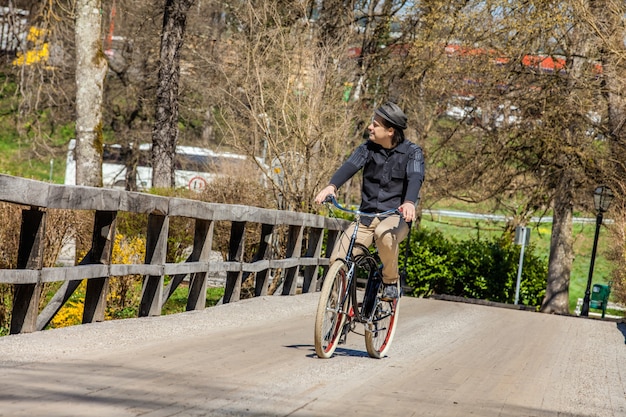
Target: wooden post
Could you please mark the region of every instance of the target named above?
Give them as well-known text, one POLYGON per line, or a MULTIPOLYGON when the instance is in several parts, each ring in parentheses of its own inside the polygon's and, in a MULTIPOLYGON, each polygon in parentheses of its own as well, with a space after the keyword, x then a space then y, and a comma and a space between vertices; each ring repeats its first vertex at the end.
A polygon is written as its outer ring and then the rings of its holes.
MULTIPOLYGON (((307 250, 305 257, 319 258, 321 253, 323 239, 324 229, 318 228, 312 228, 309 233, 309 236, 307 250)), ((318 266, 316 265, 305 266, 304 272, 304 276, 302 292, 306 293, 311 291, 315 292, 317 290, 318 266)))
MULTIPOLYGON (((205 262, 209 261, 212 244, 214 225, 213 221, 203 220, 196 220, 194 239, 194 245, 191 257, 193 262, 198 261, 205 262)), ((188 299, 186 309, 187 311, 204 309, 206 305, 207 279, 207 272, 201 272, 192 274, 189 285, 188 299)))
MULTIPOLYGON (((303 226, 297 225, 293 225, 289 227, 289 234, 288 238, 286 258, 300 257, 302 248, 303 230, 303 226)), ((298 270, 299 272, 299 266, 294 266, 296 267, 287 268, 283 285, 282 295, 293 295, 296 293, 298 270)))
MULTIPOLYGON (((274 225, 270 224, 262 224, 262 227, 259 245, 257 253, 253 261, 256 261, 264 259, 271 253, 271 241, 274 225)), ((267 295, 269 284, 269 268, 256 273, 255 282, 255 296, 263 296, 267 295)))
MULTIPOLYGON (((92 263, 97 263, 110 265, 115 235, 117 211, 96 211, 94 219, 94 224, 92 240, 92 263)), ((104 321, 106 305, 106 295, 108 290, 109 276, 87 279, 83 318, 82 324, 88 323, 104 321)))
MULTIPOLYGON (((22 210, 22 219, 20 233, 17 265, 17 269, 33 269, 40 270, 43 266, 43 259, 45 224, 46 213, 36 208, 22 210)), ((10 334, 33 332, 36 328, 40 292, 42 284, 38 283, 36 284, 16 284, 12 313, 10 330, 10 334)))
MULTIPOLYGON (((169 216, 157 214, 150 214, 148 218, 148 225, 146 247, 146 257, 145 264, 151 264, 162 265, 166 262, 167 246, 167 241, 169 225, 169 216)), ((151 275, 144 277, 139 313, 140 317, 161 315, 164 278, 162 274, 157 276, 151 275)))
MULTIPOLYGON (((231 225, 231 232, 230 237, 228 262, 241 262, 243 257, 245 238, 245 230, 246 222, 237 222, 233 221, 231 225)), ((226 280, 224 297, 223 298, 223 303, 227 303, 240 300, 242 277, 242 270, 237 271, 228 271, 226 280)))
MULTIPOLYGON (((330 258, 333 250, 335 246, 339 240, 341 236, 342 231, 327 229, 327 242, 325 254, 325 258, 330 258)), ((329 266, 323 266, 323 272, 321 278, 322 282, 328 270, 329 266)))

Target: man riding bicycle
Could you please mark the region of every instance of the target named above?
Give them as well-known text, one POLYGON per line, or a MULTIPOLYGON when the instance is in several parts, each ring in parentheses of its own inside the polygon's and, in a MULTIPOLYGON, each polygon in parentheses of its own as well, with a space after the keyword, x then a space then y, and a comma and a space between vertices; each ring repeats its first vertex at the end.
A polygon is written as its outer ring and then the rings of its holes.
MULTIPOLYGON (((404 132, 407 126, 407 116, 395 103, 387 102, 375 110, 371 123, 368 127, 369 140, 358 147, 331 178, 329 185, 322 189, 316 197, 315 202, 319 204, 323 203, 329 195, 333 195, 344 183, 363 168, 363 176, 360 211, 368 213, 378 213, 397 208, 402 215, 391 215, 383 219, 362 217, 358 231, 357 242, 369 247, 375 242, 381 260, 383 264, 382 277, 384 285, 382 299, 390 302, 399 296, 397 282, 399 278, 398 267, 399 244, 409 234, 409 225, 416 217, 416 205, 424 176, 424 160, 422 150, 419 146, 405 139, 404 132)), ((338 258, 344 258, 349 245, 350 237, 354 227, 353 223, 334 249, 330 259, 331 264, 338 258)))

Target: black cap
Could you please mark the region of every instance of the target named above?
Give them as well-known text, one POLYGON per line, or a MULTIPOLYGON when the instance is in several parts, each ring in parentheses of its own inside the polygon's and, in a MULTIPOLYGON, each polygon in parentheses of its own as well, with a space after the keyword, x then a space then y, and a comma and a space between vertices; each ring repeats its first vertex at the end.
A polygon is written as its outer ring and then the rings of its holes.
POLYGON ((381 106, 375 110, 375 114, 380 116, 392 125, 392 127, 401 129, 402 130, 406 129, 407 125, 407 117, 400 107, 394 103, 389 101, 381 106))

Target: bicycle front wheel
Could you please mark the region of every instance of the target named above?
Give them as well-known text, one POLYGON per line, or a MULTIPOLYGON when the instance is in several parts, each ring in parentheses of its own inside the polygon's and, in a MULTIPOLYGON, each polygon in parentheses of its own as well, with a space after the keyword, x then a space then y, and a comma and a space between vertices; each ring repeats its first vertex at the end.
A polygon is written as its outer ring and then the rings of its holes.
POLYGON ((379 359, 385 356, 389 349, 395 333, 399 307, 399 298, 392 301, 384 301, 377 299, 375 310, 372 322, 367 323, 365 331, 365 340, 367 351, 370 357, 379 359))
POLYGON ((347 275, 348 269, 345 263, 341 261, 336 261, 330 267, 324 281, 320 294, 316 315, 314 336, 316 353, 319 358, 327 359, 332 356, 338 344, 346 317, 346 311, 349 306, 349 299, 345 298, 348 282, 347 275))

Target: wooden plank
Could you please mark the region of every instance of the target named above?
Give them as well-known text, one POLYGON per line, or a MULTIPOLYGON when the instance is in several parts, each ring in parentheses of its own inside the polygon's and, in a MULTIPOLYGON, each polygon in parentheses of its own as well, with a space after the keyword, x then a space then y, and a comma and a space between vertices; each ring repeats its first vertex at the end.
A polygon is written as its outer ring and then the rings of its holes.
POLYGON ((324 229, 326 221, 326 218, 318 215, 310 214, 305 214, 305 217, 303 221, 303 226, 315 229, 324 229))
POLYGON ((163 266, 163 273, 170 276, 177 275, 181 275, 185 276, 194 273, 204 272, 208 271, 209 267, 208 262, 195 262, 185 261, 187 262, 169 263, 165 263, 163 266))
POLYGON ((351 222, 347 220, 330 217, 325 217, 324 220, 324 228, 330 231, 342 231, 347 229, 351 222))
POLYGON ((135 192, 123 192, 120 197, 119 211, 123 211, 141 214, 154 214, 167 215, 169 212, 169 198, 150 194, 135 192))
MULTIPOLYGON (((103 265, 110 265, 115 236, 117 212, 113 211, 96 211, 94 219, 94 224, 92 240, 92 250, 94 255, 92 259, 103 265)), ((107 267, 107 271, 98 277, 87 281, 82 324, 104 321, 106 306, 106 298, 109 282, 109 272, 107 267)))
MULTIPOLYGON (((239 301, 241 296, 242 274, 241 268, 238 272, 227 272, 225 287, 225 291, 224 295, 222 299, 222 303, 227 303, 239 301)), ((241 266, 241 264, 238 265, 241 266)))
POLYGON ((318 258, 318 265, 321 266, 328 266, 330 264, 330 260, 327 258, 318 258))
POLYGON ((287 268, 285 272, 285 276, 283 286, 282 295, 293 295, 296 293, 297 285, 297 279, 299 271, 299 267, 301 263, 299 259, 301 255, 304 227, 295 225, 289 227, 289 232, 287 246, 286 258, 297 258, 298 262, 295 266, 287 268))
POLYGON ((257 223, 270 225, 274 225, 278 224, 279 219, 282 212, 283 211, 277 210, 259 208, 255 208, 258 209, 251 213, 249 222, 253 222, 257 223))
MULTIPOLYGON (((246 222, 241 222, 233 221, 231 225, 231 231, 230 236, 228 261, 240 263, 242 261, 244 254, 245 230, 246 222)), ((232 301, 239 301, 240 297, 242 280, 242 272, 240 270, 236 272, 232 271, 227 272, 225 291, 223 298, 223 303, 228 303, 232 301)))
POLYGON ((228 205, 230 206, 221 208, 219 212, 216 211, 215 216, 216 214, 215 220, 229 220, 235 223, 245 223, 255 218, 254 216, 260 209, 255 207, 239 205, 228 205), (217 217, 219 215, 224 218, 217 217))
MULTIPOLYGON (((212 247, 214 227, 214 222, 203 219, 197 219, 195 224, 194 233, 194 245, 192 253, 193 260, 197 259, 201 263, 206 263, 208 268, 208 263, 212 247)), ((190 278, 188 297, 186 309, 187 311, 204 309, 206 307, 207 281, 207 272, 205 271, 192 274, 190 278)))
POLYGON ((134 264, 112 264, 109 268, 110 273, 108 274, 111 276, 141 275, 162 275, 165 273, 163 272, 164 266, 162 265, 134 264))
POLYGON ((87 280, 87 284, 85 296, 82 324, 98 322, 103 322, 105 319, 106 305, 106 298, 109 287, 109 276, 107 275, 87 280))
MULTIPOLYGON (((201 219, 196 221, 194 231, 194 245, 192 251, 184 265, 175 268, 171 270, 166 266, 165 271, 166 275, 173 275, 166 288, 165 287, 162 305, 168 300, 180 284, 187 276, 191 274, 190 281, 190 289, 188 299, 188 309, 190 304, 193 305, 192 309, 204 308, 206 303, 206 272, 208 268, 208 261, 210 253, 210 246, 212 241, 213 225, 211 221, 201 219), (203 258, 202 262, 198 263, 199 258, 203 258), (202 290, 204 295, 200 294, 202 290)), ((172 266, 181 264, 168 264, 172 266)), ((177 213, 174 209, 173 214, 177 213)))
POLYGON ((262 260, 251 263, 242 263, 241 266, 241 270, 245 272, 255 273, 269 269, 270 265, 270 261, 268 260, 262 260))
POLYGON ((77 280, 97 278, 109 275, 109 269, 108 265, 94 264, 83 265, 67 267, 61 267, 43 268, 41 271, 41 282, 53 282, 77 280))
POLYGON ((0 283, 9 284, 35 284, 41 282, 41 270, 26 270, 4 269, 0 269, 0 283))
POLYGON ((306 265, 303 273, 303 281, 302 292, 305 293, 317 290, 319 270, 318 265, 318 259, 321 254, 324 233, 324 229, 320 227, 321 228, 311 228, 309 229, 307 250, 304 259, 301 259, 302 265, 306 265), (306 260, 315 262, 307 265, 305 264, 306 260))
MULTIPOLYGON (((148 226, 146 244, 146 258, 145 263, 161 265, 165 264, 167 249, 167 243, 169 224, 169 216, 154 214, 150 214, 148 218, 148 226)), ((163 292, 164 276, 149 275, 144 277, 139 312, 139 317, 161 315, 163 292)))
POLYGON ((59 209, 86 210, 110 211, 114 212, 118 210, 122 191, 118 190, 97 187, 75 186, 67 186, 51 184, 48 191, 48 203, 47 207, 59 209))
POLYGON ((300 258, 289 258, 285 259, 269 260, 271 270, 272 269, 276 269, 280 268, 283 269, 292 268, 296 267, 300 265, 300 258))
POLYGON ((303 257, 299 258, 299 265, 302 266, 317 266, 319 263, 318 258, 306 257, 303 257))
MULTIPOLYGON (((17 263, 17 269, 40 269, 43 265, 43 255, 45 240, 45 227, 46 213, 38 209, 22 210, 22 215, 17 263)), ((39 305, 40 283, 16 284, 15 289, 10 328, 10 334, 25 333, 35 331, 39 305)))
POLYGON ((284 225, 293 226, 302 226, 305 221, 306 214, 288 211, 281 211, 280 216, 280 224, 284 225))
POLYGON ((332 230, 328 230, 327 237, 326 253, 325 254, 327 258, 331 258, 330 257, 335 246, 338 243, 341 236, 341 231, 332 230))
POLYGON ((270 223, 262 223, 257 251, 252 260, 252 265, 248 264, 242 265, 243 272, 242 281, 245 282, 250 274, 254 273, 255 285, 255 296, 259 296, 266 295, 268 291, 269 281, 269 261, 264 261, 270 254, 272 237, 274 229, 274 225, 270 223))
POLYGON ((48 190, 51 184, 17 177, 4 174, 0 174, 0 201, 26 205, 36 207, 47 207, 48 190))
POLYGON ((169 204, 169 214, 172 216, 176 216, 192 218, 204 220, 212 220, 214 216, 214 213, 218 206, 208 203, 200 201, 178 198, 171 198, 169 204))
POLYGON ((209 263, 208 272, 212 272, 216 273, 223 272, 238 272, 242 270, 242 263, 238 262, 221 261, 223 262, 213 262, 209 263))

